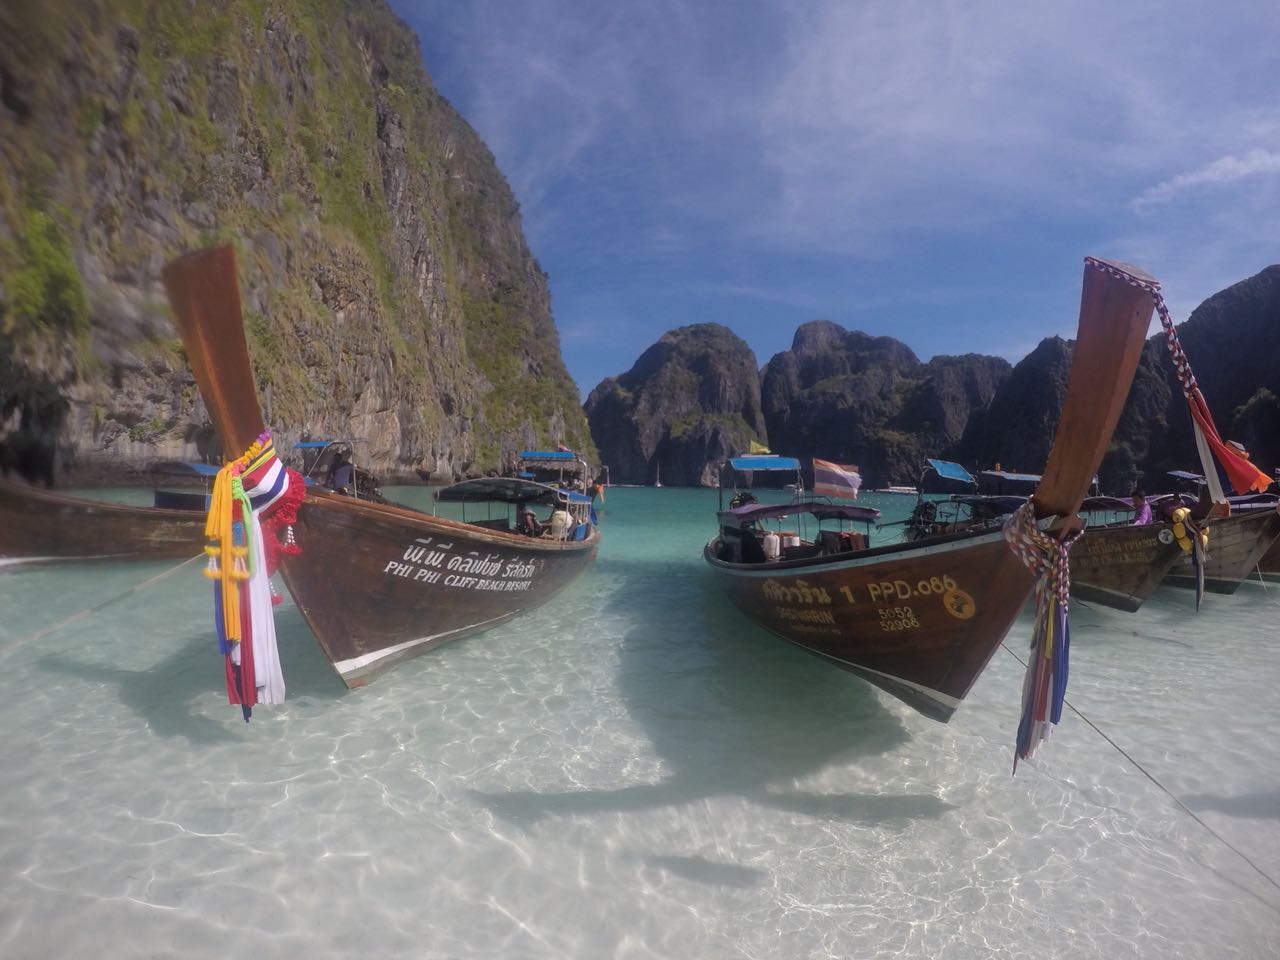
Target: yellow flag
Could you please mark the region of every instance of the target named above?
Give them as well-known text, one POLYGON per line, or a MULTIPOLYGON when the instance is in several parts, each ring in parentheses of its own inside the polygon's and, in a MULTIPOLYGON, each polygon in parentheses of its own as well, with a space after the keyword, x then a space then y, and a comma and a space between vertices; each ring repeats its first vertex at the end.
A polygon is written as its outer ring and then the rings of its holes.
POLYGON ((750 443, 750 448, 749 452, 752 454, 768 454, 771 452, 769 448, 753 439, 750 443))

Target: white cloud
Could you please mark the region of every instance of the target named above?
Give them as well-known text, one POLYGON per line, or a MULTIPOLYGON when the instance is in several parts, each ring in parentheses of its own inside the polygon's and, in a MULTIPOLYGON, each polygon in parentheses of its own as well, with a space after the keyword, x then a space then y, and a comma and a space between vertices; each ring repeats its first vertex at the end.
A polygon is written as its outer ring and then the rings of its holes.
POLYGON ((572 344, 614 329, 601 314, 648 344, 665 328, 695 321, 719 295, 764 323, 790 308, 843 321, 932 324, 958 342, 1032 342, 1026 330, 1072 321, 1079 259, 1085 252, 1127 260, 1166 280, 1166 297, 1183 309, 1275 261, 1280 241, 1280 109, 1272 49, 1280 28, 1280 5, 1271 0, 1134 0, 1130 3, 981 0, 804 0, 647 0, 642 4, 594 4, 573 0, 474 0, 466 4, 391 0, 421 30, 428 67, 490 147, 517 194, 532 249, 551 273, 557 313, 572 344), (927 291, 946 312, 920 309, 927 291))
POLYGON ((1201 186, 1229 184, 1246 178, 1268 174, 1280 174, 1280 153, 1259 148, 1251 150, 1243 156, 1225 156, 1198 170, 1177 175, 1147 190, 1135 201, 1135 205, 1141 206, 1168 202, 1179 194, 1201 186))

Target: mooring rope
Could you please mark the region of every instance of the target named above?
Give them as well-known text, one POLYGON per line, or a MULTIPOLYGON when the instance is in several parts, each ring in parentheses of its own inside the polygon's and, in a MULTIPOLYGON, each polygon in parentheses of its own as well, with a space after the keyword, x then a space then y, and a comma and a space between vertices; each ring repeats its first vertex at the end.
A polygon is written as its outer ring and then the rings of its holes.
POLYGON ((197 560, 204 559, 204 553, 200 553, 152 577, 133 585, 124 591, 67 617, 52 625, 45 627, 0 648, 0 656, 4 655, 60 630, 108 607, 166 578, 197 560))
MULTIPOLYGON (((1240 849, 1224 837, 1181 800, 1129 753, 1078 708, 1064 698, 1064 704, 1128 761, 1179 808, 1225 847, 1233 852, 1246 863, 1276 890, 1280 892, 1280 883, 1240 849)), ((1254 891, 1248 891, 1261 903, 1280 914, 1280 907, 1264 899, 1254 891)), ((1025 668, 1026 664, 1019 656, 1002 641, 1001 646, 1025 668)))

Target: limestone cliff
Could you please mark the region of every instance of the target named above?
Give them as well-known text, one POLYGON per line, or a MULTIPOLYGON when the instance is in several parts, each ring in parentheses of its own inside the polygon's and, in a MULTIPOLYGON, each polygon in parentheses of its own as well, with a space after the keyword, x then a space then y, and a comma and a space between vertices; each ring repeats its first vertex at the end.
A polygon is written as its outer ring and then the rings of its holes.
POLYGON ((56 445, 62 470, 111 472, 159 458, 192 458, 209 446, 207 424, 160 286, 160 268, 169 258, 213 242, 232 241, 238 250, 250 351, 268 421, 285 444, 304 436, 361 438, 356 452, 376 471, 450 476, 500 467, 519 447, 562 441, 595 459, 586 422, 561 357, 545 275, 524 242, 517 203, 484 143, 433 87, 414 34, 379 0, 41 0, 11 0, 0 7, 0 435, 6 462, 33 461, 56 445))
MULTIPOLYGON (((1280 354, 1280 266, 1273 266, 1210 297, 1178 329, 1179 338, 1222 437, 1243 442, 1257 467, 1270 474, 1280 463, 1280 366, 1273 359, 1280 354)), ((1098 473, 1103 490, 1123 494, 1139 483, 1152 492, 1170 489, 1167 470, 1201 470, 1194 444, 1190 417, 1162 332, 1148 339, 1111 443, 1098 473)), ((1043 466, 1065 394, 1072 343, 1055 339, 1045 341, 1016 367, 988 411, 991 426, 985 439, 967 434, 962 447, 965 456, 982 468, 999 459, 1004 467, 1038 473, 1043 466)))
POLYGON ((759 378, 754 354, 743 340, 719 324, 696 324, 670 331, 644 352, 628 372, 602 381, 591 393, 585 406, 592 433, 612 482, 650 485, 660 478, 663 485, 715 485, 717 465, 729 454, 747 450, 752 439, 765 440, 765 423, 761 408, 759 378))
MULTIPOLYGON (((772 451, 805 459, 817 456, 861 465, 866 486, 916 482, 924 457, 950 458, 975 471, 1000 463, 1004 469, 1038 474, 1045 465, 1065 397, 1074 343, 1053 336, 1012 367, 1002 359, 986 356, 936 357, 924 364, 902 343, 815 320, 797 329, 791 350, 775 355, 761 372, 760 402, 772 451)), ((1244 443, 1256 465, 1269 474, 1280 465, 1280 303, 1280 266, 1273 266, 1207 299, 1179 329, 1179 335, 1222 436, 1244 443)), ((1162 333, 1148 340, 1112 441, 1098 472, 1103 490, 1124 494, 1140 481, 1152 491, 1168 489, 1167 470, 1199 468, 1186 407, 1162 333)), ((632 482, 653 482, 652 456, 671 416, 634 402, 636 393, 655 398, 692 371, 671 368, 685 361, 680 353, 668 351, 660 364, 640 362, 624 378, 605 380, 588 403, 593 434, 632 482)), ((677 475, 663 460, 663 477, 680 477, 667 482, 714 482, 714 459, 747 450, 750 433, 739 429, 735 443, 685 447, 685 463, 677 475)), ((684 390, 680 417, 697 419, 699 407, 684 390)), ((745 374, 735 388, 746 395, 745 374)))
MULTIPOLYGON (((1280 265, 1272 266, 1207 298, 1178 329, 1179 338, 1222 437, 1244 443, 1256 465, 1268 473, 1280 465, 1280 334, 1280 265)), ((1149 489, 1161 489, 1167 469, 1200 470, 1189 414, 1162 334, 1147 343, 1140 368, 1115 437, 1117 456, 1132 465, 1131 476, 1142 476, 1149 489)))
POLYGON ((954 457, 966 431, 980 435, 985 431, 986 410, 998 387, 1010 373, 1007 361, 973 354, 957 357, 937 357, 923 364, 910 349, 896 339, 847 330, 827 320, 803 324, 794 335, 792 349, 772 357, 762 375, 762 400, 773 451, 808 458, 815 456, 860 465, 867 486, 916 482, 925 457, 954 457))

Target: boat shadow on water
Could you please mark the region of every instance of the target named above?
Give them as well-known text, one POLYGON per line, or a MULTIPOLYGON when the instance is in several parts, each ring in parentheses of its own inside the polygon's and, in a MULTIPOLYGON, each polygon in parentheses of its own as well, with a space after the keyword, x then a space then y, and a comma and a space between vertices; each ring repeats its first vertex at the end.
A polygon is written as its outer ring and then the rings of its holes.
MULTIPOLYGON (((202 630, 183 639, 173 638, 168 656, 132 669, 77 659, 59 653, 49 654, 35 661, 35 667, 50 673, 116 687, 121 702, 143 720, 152 735, 165 738, 184 738, 193 744, 218 744, 240 741, 235 727, 243 726, 238 707, 228 706, 221 683, 222 661, 210 630, 202 630), (209 715, 196 708, 197 701, 214 693, 235 724, 211 724, 209 715)), ((348 692, 323 657, 319 655, 306 627, 294 608, 280 614, 277 627, 282 665, 288 681, 289 699, 337 700, 348 692)), ((281 708, 263 707, 270 712, 281 708)))
MULTIPOLYGON (((760 630, 715 592, 703 577, 684 573, 695 595, 642 626, 633 626, 623 637, 616 691, 670 774, 658 782, 593 790, 491 793, 472 791, 472 795, 501 818, 526 826, 550 816, 641 811, 686 804, 717 796, 737 796, 764 807, 818 818, 866 824, 901 824, 942 815, 953 806, 930 794, 824 793, 801 789, 796 783, 834 765, 846 765, 901 748, 911 737, 898 718, 885 707, 867 684, 760 630)), ((624 596, 609 607, 625 607, 631 602, 624 596)), ((634 610, 614 610, 635 619, 634 610)))

